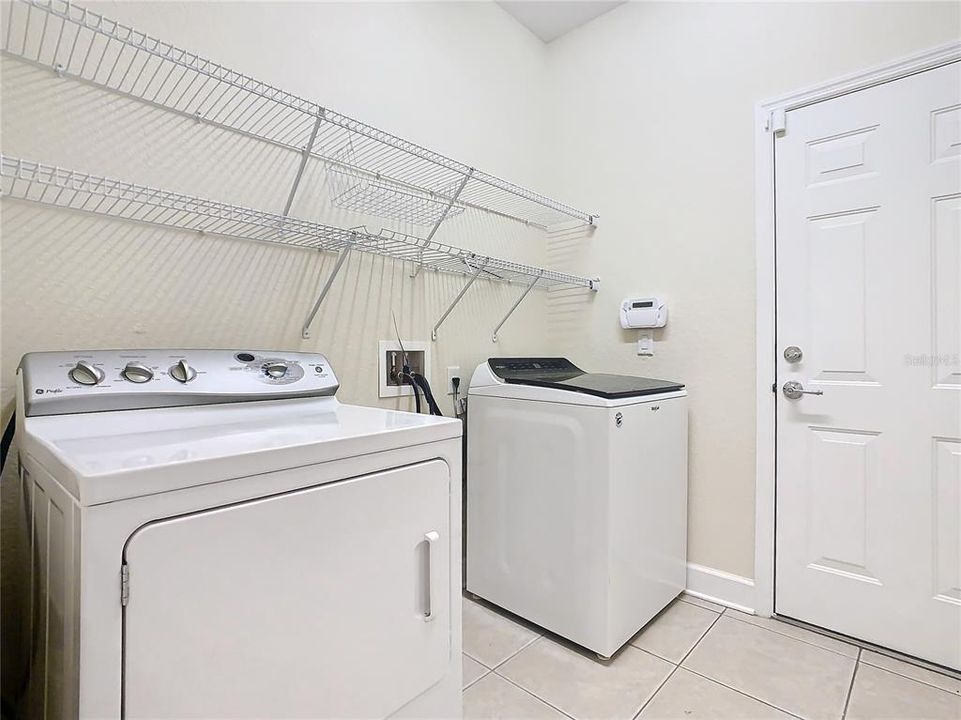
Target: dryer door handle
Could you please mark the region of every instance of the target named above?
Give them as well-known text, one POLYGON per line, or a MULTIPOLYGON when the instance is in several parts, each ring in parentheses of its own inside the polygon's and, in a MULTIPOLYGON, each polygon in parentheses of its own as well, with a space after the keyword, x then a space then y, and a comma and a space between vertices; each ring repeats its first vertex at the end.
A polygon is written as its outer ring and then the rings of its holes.
POLYGON ((427 544, 427 570, 426 574, 427 586, 426 598, 427 600, 427 607, 424 613, 424 622, 430 622, 434 617, 434 609, 436 605, 435 598, 435 586, 438 584, 434 582, 434 567, 435 563, 434 554, 434 548, 440 537, 437 531, 432 531, 425 534, 424 538, 427 544))

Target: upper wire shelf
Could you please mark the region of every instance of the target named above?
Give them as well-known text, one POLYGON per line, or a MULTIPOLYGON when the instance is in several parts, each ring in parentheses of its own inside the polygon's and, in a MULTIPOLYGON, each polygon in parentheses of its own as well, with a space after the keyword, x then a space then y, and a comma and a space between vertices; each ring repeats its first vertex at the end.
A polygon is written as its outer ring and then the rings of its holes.
POLYGON ((8 3, 2 49, 5 54, 55 70, 59 75, 74 78, 155 106, 288 149, 323 162, 329 173, 337 173, 356 191, 344 202, 369 214, 403 219, 416 223, 436 225, 462 209, 474 208, 543 228, 572 221, 593 226, 597 217, 473 168, 384 131, 230 69, 64 0, 15 0, 8 3))
POLYGON ((0 154, 0 190, 3 196, 128 220, 201 233, 334 252, 350 249, 412 263, 417 268, 471 275, 482 269, 480 277, 498 281, 535 283, 539 287, 561 286, 595 288, 596 280, 479 254, 460 248, 388 230, 373 233, 362 227, 346 229, 75 171, 0 154))

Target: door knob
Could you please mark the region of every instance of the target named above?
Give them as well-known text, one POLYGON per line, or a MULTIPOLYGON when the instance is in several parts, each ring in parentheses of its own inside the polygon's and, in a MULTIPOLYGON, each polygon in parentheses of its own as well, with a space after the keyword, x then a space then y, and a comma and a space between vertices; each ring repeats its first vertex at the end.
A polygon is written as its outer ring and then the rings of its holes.
POLYGON ((797 381, 788 381, 783 385, 782 390, 783 393, 786 398, 794 400, 799 399, 805 394, 818 395, 818 396, 823 395, 823 390, 818 390, 812 391, 804 390, 803 385, 797 381))

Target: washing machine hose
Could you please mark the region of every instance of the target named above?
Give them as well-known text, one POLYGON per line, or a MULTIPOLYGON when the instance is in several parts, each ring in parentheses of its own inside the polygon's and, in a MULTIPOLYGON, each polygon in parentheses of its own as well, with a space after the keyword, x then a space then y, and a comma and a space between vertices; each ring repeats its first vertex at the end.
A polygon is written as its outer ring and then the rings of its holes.
POLYGON ((430 415, 444 416, 435 400, 428 382, 424 376, 418 373, 413 373, 412 377, 417 386, 419 386, 423 392, 428 408, 430 415))
POLYGON ((11 416, 3 433, 2 440, 2 444, 0 444, 0 473, 5 466, 9 450, 15 433, 15 413, 11 415, 11 416))
POLYGON ((409 371, 409 369, 406 365, 403 373, 402 371, 402 378, 408 382, 412 388, 415 400, 415 412, 419 414, 421 411, 421 400, 419 387, 413 376, 409 371))

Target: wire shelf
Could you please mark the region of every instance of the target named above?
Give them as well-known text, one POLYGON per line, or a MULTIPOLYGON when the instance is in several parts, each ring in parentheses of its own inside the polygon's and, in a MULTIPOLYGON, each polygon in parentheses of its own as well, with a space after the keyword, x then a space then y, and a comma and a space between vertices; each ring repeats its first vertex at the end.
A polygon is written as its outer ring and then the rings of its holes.
POLYGON ((396 218, 399 208, 419 206, 416 217, 425 222, 450 215, 435 208, 475 208, 544 228, 570 221, 593 225, 597 217, 468 166, 379 129, 242 74, 64 0, 14 0, 7 3, 2 50, 5 54, 55 70, 61 76, 74 78, 152 105, 291 150, 370 181, 362 193, 364 213, 396 218), (401 199, 389 199, 390 193, 400 194, 401 199))
MULTIPOLYGON (((464 211, 463 207, 455 205, 449 207, 450 203, 434 197, 428 197, 393 187, 353 170, 353 148, 349 147, 343 156, 344 163, 337 162, 326 165, 326 173, 330 187, 330 199, 333 206, 361 214, 378 216, 412 224, 433 226, 464 211)), ((456 188, 450 188, 445 194, 451 196, 456 192, 456 188)))
POLYGON ((559 286, 595 288, 595 280, 478 254, 467 250, 393 231, 370 232, 364 227, 345 229, 79 172, 31 161, 0 155, 0 189, 4 198, 12 198, 122 219, 207 234, 334 252, 350 249, 411 263, 424 269, 470 275, 483 268, 482 277, 496 281, 533 283, 542 288, 559 286))

